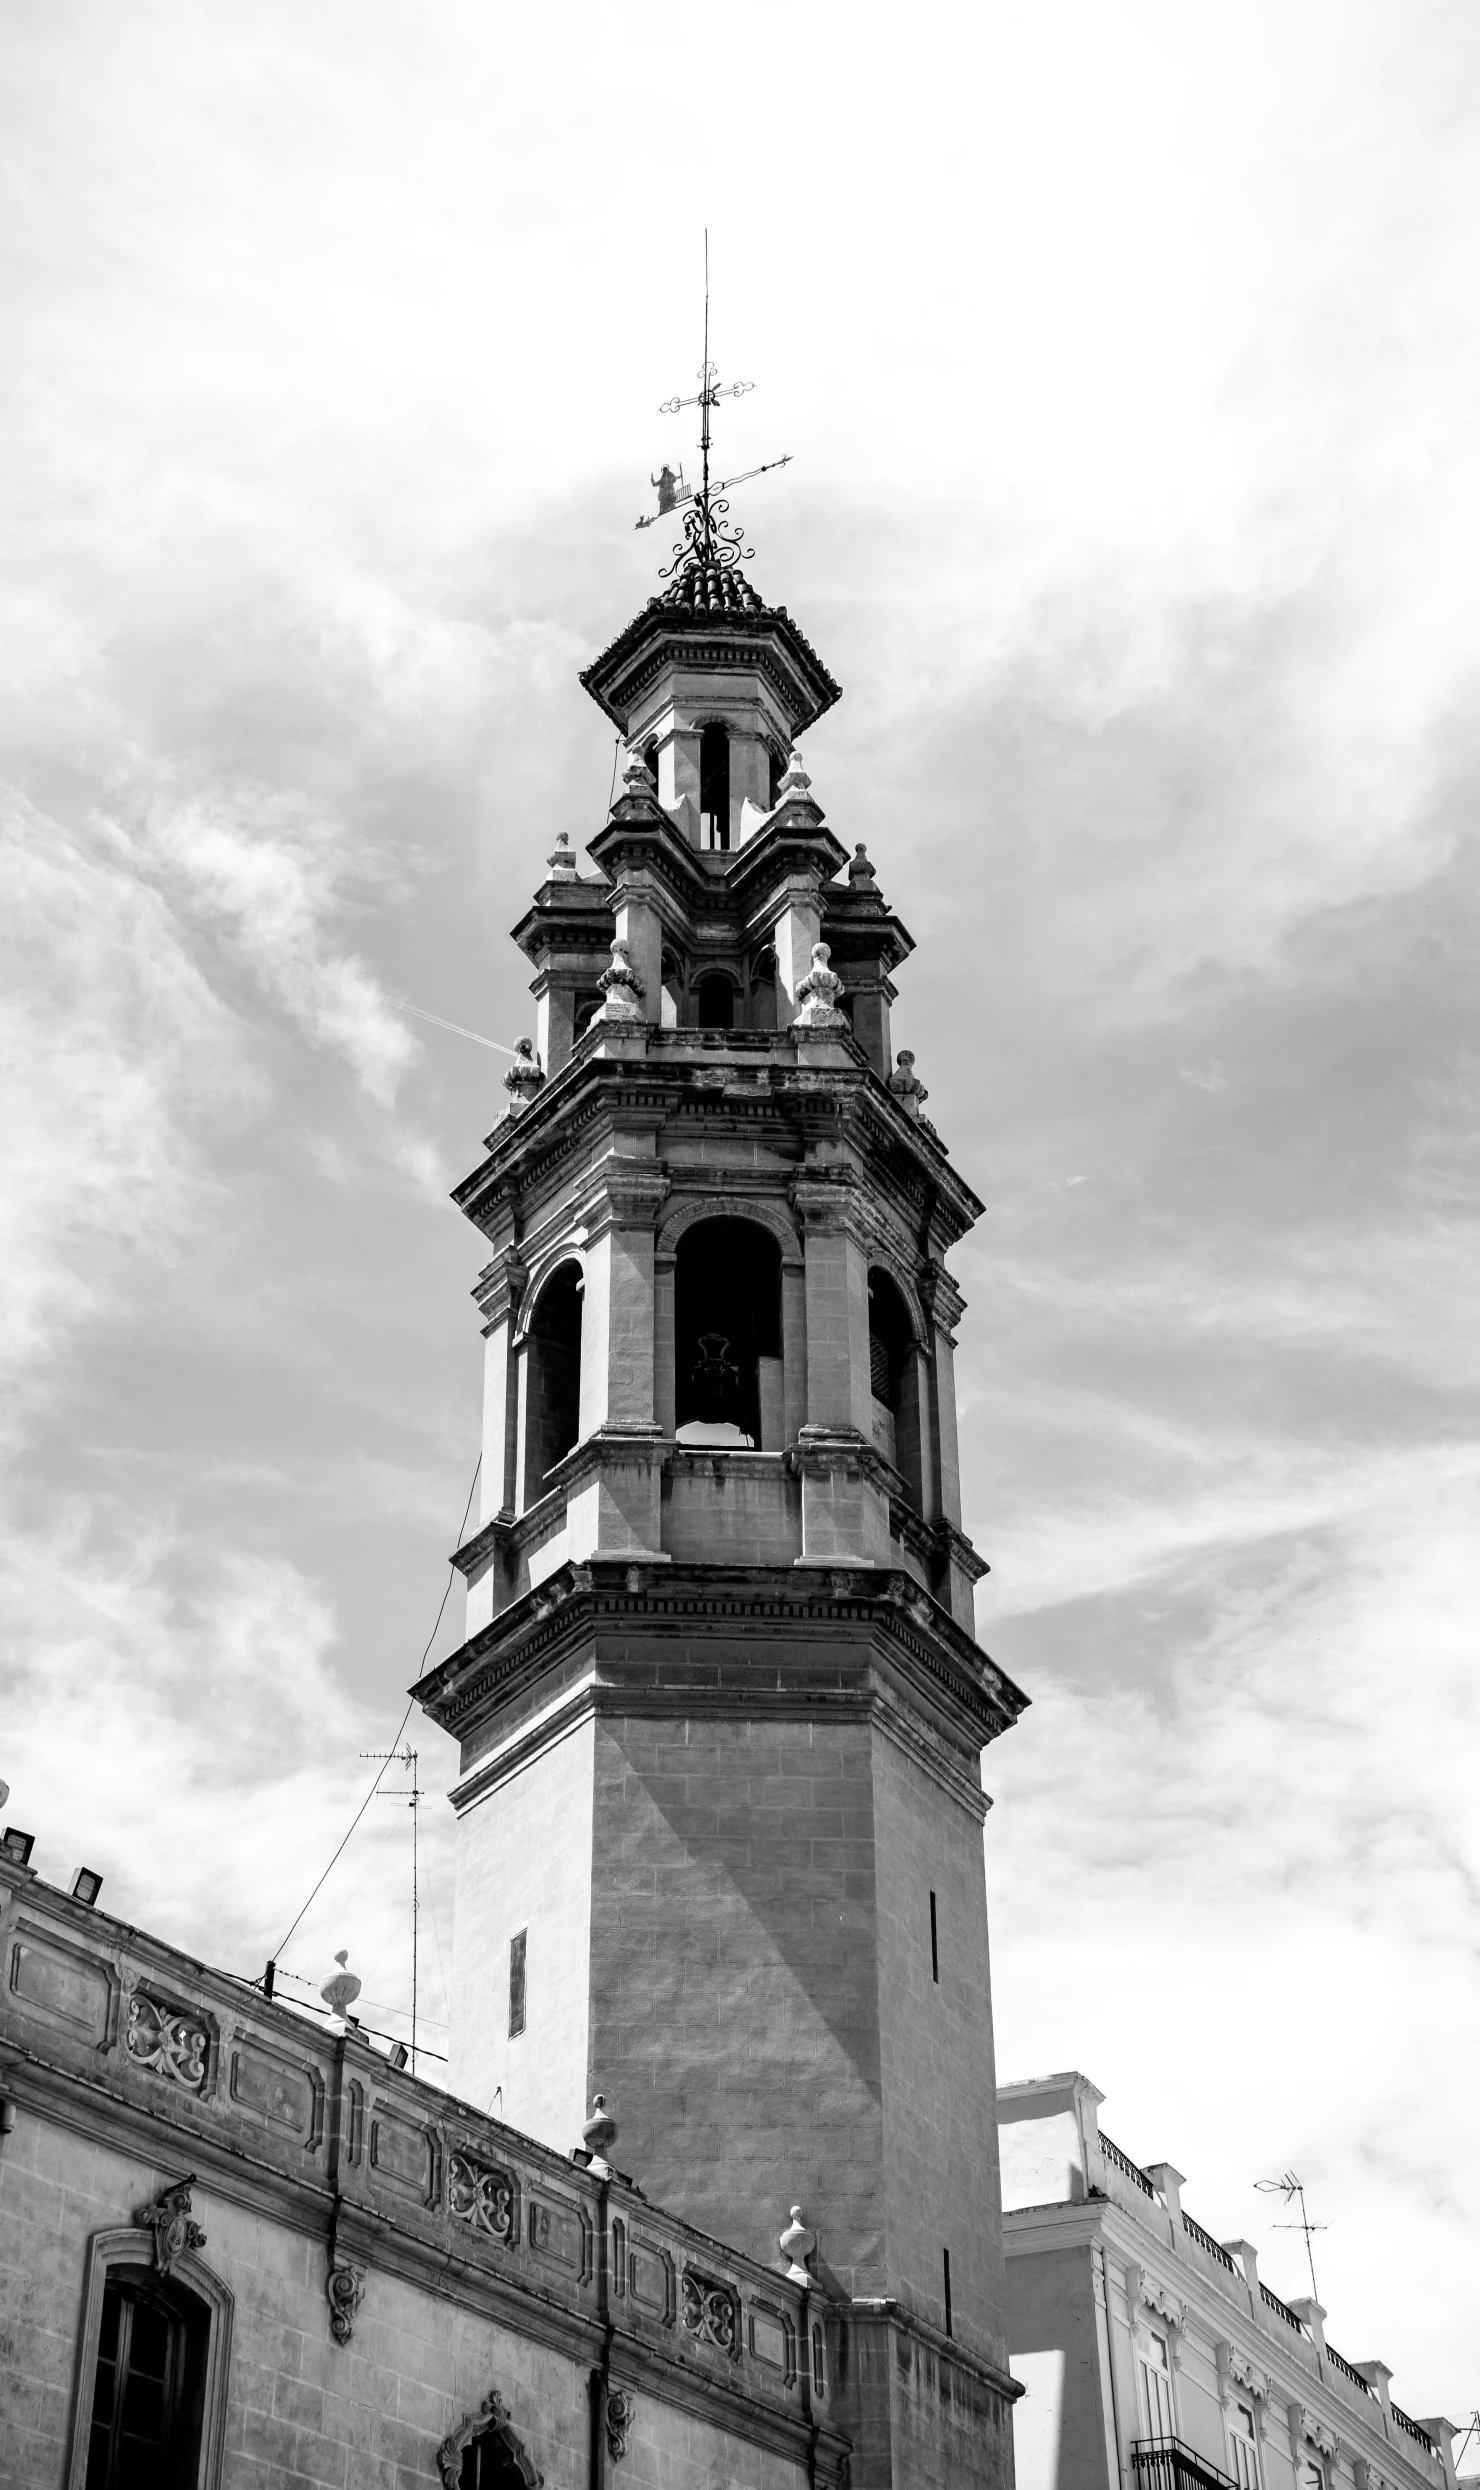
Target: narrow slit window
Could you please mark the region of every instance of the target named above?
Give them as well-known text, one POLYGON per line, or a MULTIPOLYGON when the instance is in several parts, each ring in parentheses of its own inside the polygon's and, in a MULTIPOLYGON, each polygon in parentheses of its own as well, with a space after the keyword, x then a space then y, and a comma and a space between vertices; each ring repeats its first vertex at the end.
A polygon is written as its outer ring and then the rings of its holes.
POLYGON ((939 1983, 937 1906, 936 1893, 933 1889, 929 1895, 930 1937, 933 1982, 939 1983))
POLYGON ((953 2336, 953 2314, 951 2272, 949 2249, 945 2247, 943 2254, 944 2307, 945 2331, 948 2338, 953 2336))
POLYGON ((526 1974, 527 1930, 521 1930, 512 1937, 510 1945, 509 1984, 509 2038, 517 2037, 524 2032, 526 2023, 526 1974))

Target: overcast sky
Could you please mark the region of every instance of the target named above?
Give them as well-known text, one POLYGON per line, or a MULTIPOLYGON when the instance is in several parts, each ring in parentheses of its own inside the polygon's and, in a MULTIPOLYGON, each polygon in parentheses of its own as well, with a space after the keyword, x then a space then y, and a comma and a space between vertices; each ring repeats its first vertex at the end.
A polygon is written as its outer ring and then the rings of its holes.
MULTIPOLYGON (((692 422, 655 411, 694 383, 707 220, 720 371, 758 385, 722 422, 726 463, 796 458, 743 496, 758 588, 793 611, 846 690, 804 755, 833 828, 868 847, 918 942, 895 1015, 957 1164, 988 1206, 959 1271, 967 1523, 992 1564, 979 1627, 1034 1707, 985 1765, 1001 2073, 1083 2067, 1119 2144, 1187 2171, 1188 2206, 1217 2235, 1254 2238, 1277 2289, 1305 2288, 1302 2248, 1252 2182, 1293 2165, 1309 2185, 1329 2335, 1349 2358, 1384 2357, 1418 2416, 1476 2402, 1476 1621, 1480 1604, 1480 1044, 1476 1033, 1480 16, 1461 2, 1084 0, 911 9, 408 6, 14 0, 2 138, 5 1156, 4 1775, 48 1877, 90 1860, 113 1908, 232 1968, 261 1967, 347 1823, 432 1628, 477 1449, 479 1240, 445 1201, 502 1106, 499 1058, 404 1017, 400 997, 507 1042, 533 1022, 512 924, 561 828, 582 845, 604 819, 613 744, 575 674, 652 592, 665 538, 632 530, 662 456, 690 457, 692 422)), ((345 1943, 384 2024, 410 1995, 408 1818, 381 1799, 283 1960, 315 1987, 345 1943)), ((434 1802, 424 1997, 441 2017, 452 1902, 450 1820, 434 1802)), ((423 1724, 422 1773, 445 1789, 453 1750, 423 1724)))

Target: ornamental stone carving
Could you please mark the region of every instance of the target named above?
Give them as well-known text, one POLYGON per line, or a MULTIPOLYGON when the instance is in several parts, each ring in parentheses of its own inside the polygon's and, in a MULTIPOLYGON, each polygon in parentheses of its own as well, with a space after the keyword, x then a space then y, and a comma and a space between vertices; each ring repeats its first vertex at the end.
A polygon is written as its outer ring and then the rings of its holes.
POLYGON ((611 944, 611 964, 596 980, 604 995, 604 1000, 592 1023, 641 1020, 644 986, 630 960, 625 942, 618 938, 611 944))
POLYGON ((635 2399, 629 2391, 621 2388, 609 2388, 605 2408, 605 2428, 607 2449, 612 2461, 620 2462, 626 2454, 628 2437, 635 2415, 635 2399))
POLYGON ((578 869, 569 833, 562 830, 557 836, 556 844, 547 860, 551 879, 565 880, 578 878, 578 869))
MULTIPOLYGON (((778 2246, 787 2263, 789 2278, 800 2283, 811 2283, 810 2260, 817 2248, 817 2234, 806 2225, 803 2209, 800 2204, 791 2206, 789 2224, 779 2237, 778 2246)), ((844 1595, 855 1587, 852 1578, 845 1577, 844 1595)), ((834 1574, 833 1579, 835 1588, 840 1578, 834 1574)))
POLYGON ((1183 2306, 1166 2287, 1139 2265, 1131 2264, 1126 2269, 1127 2290, 1133 2306, 1139 2305, 1162 2319, 1174 2338, 1184 2326, 1183 2306))
POLYGON ((364 2299, 365 2277, 363 2270, 352 2263, 336 2256, 331 2258, 325 2286, 330 2313, 331 2330, 335 2341, 342 2346, 348 2345, 352 2338, 356 2319, 364 2299))
POLYGON ((124 2050, 131 2061, 166 2081, 197 2093, 204 2089, 211 2037, 210 2028, 193 2014, 172 2007, 135 1989, 129 2000, 124 2033, 124 2050))
POLYGON ((867 855, 865 844, 859 841, 856 845, 854 856, 848 867, 849 884, 854 888, 873 889, 876 885, 876 871, 867 855))
POLYGON ((152 2231, 156 2265, 159 2272, 168 2276, 175 2261, 182 2254, 206 2245, 206 2233, 191 2216, 192 2189, 196 2181, 193 2172, 162 2191, 151 2204, 139 2209, 133 2217, 137 2225, 152 2231))
POLYGON ((526 1035, 515 1040, 515 1059, 504 1076, 503 1084, 510 1095, 509 1115, 517 1115, 524 1111, 544 1084, 546 1076, 536 1054, 533 1040, 526 1035))
POLYGON ((684 2330, 734 2360, 740 2357, 740 2314, 738 2296, 729 2284, 686 2265, 682 2278, 680 2315, 684 2330))
POLYGON ((452 2217, 504 2247, 514 2247, 519 2235, 518 2188, 512 2173, 460 2151, 451 2151, 448 2161, 448 2204, 452 2217))
POLYGON ((1249 2356, 1228 2342, 1220 2340, 1216 2347, 1216 2353, 1221 2391, 1225 2402, 1231 2392, 1236 2390, 1248 2396, 1252 2402, 1263 2405, 1269 2400, 1270 2381, 1249 2356))
POLYGON ((849 1025, 845 1014, 837 1008, 837 999, 843 990, 843 981, 830 967, 830 945, 820 941, 812 945, 810 970, 797 987, 800 1008, 792 1025, 807 1028, 846 1029, 849 1025))
POLYGON ((888 1086, 907 1114, 918 1121, 921 1107, 930 1093, 914 1074, 915 1056, 913 1050, 903 1049, 897 1053, 895 1071, 890 1074, 888 1086))
POLYGON ((492 2438, 501 2446, 528 2490, 543 2490, 543 2476, 537 2471, 512 2426, 507 2406, 497 2392, 491 2390, 479 2407, 467 2414, 437 2450, 437 2465, 445 2490, 457 2490, 461 2477, 464 2452, 478 2438, 492 2438))

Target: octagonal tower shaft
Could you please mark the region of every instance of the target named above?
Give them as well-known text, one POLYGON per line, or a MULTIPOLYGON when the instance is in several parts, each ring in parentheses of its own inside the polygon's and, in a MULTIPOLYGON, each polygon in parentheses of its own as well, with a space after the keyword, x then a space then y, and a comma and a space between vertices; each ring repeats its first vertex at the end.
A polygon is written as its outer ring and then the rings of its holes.
POLYGON ((514 1105, 456 1198, 492 1247, 478 1290, 487 1346, 481 1525, 456 1558, 468 1582, 468 1639, 416 1692, 461 1744, 453 2087, 555 2145, 571 2147, 598 2088, 618 2117, 620 2165, 698 2225, 768 2260, 794 2201, 819 2231, 818 2283, 839 2321, 856 2437, 854 2482, 1010 2482, 979 1752, 1023 1703, 974 1640, 972 1588, 983 1568, 961 1530, 952 1358, 961 1304, 943 1257, 980 1211, 889 1055, 890 974, 912 947, 860 851, 848 871, 801 769, 775 746, 837 691, 786 617, 651 607, 585 679, 622 724, 719 715, 765 749, 775 800, 707 849, 693 807, 661 795, 639 749, 583 877, 562 851, 518 930, 541 1009, 541 1063, 510 1075, 514 1105))

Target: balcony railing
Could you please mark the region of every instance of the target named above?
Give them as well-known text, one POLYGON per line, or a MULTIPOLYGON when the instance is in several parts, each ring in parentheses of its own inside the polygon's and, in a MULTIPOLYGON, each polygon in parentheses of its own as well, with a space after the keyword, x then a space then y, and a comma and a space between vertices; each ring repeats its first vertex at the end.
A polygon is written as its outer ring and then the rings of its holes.
POLYGON ((1298 2334, 1304 2337, 1305 2329, 1293 2310, 1261 2282, 1260 2287, 1260 2300, 1298 2334))
POLYGON ((1099 2140, 1106 2159, 1127 2179, 1148 2198, 1155 2199, 1155 2189, 1143 2171, 1117 2146, 1101 2130, 1099 2140))
POLYGON ((1182 2217, 1183 2230, 1209 2257, 1218 2263, 1231 2274, 1236 2274, 1238 2270, 1232 2255, 1184 2210, 1182 2217))
POLYGON ((1390 2406, 1392 2418, 1402 2430, 1432 2454, 1436 2451, 1434 2442, 1427 2431, 1393 2402, 1390 2406))
POLYGON ((1325 2348, 1326 2360, 1350 2383, 1365 2395, 1370 2396, 1374 2393, 1370 2382, 1327 2342, 1325 2348))
POLYGON ((1229 2476, 1177 2438, 1136 2441, 1130 2450, 1139 2490, 1237 2490, 1229 2476))

